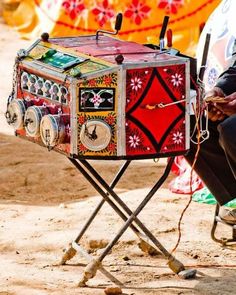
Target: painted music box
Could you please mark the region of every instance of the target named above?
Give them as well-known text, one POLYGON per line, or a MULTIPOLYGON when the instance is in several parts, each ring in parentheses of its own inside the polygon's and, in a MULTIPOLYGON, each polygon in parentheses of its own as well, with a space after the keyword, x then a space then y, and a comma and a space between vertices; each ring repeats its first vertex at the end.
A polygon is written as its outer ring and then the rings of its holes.
POLYGON ((46 33, 27 50, 20 50, 16 59, 14 75, 14 85, 12 93, 9 98, 6 116, 8 123, 14 127, 16 135, 72 157, 79 158, 110 159, 127 159, 164 157, 186 153, 189 147, 189 98, 190 86, 189 59, 169 54, 172 49, 157 49, 132 42, 123 41, 108 35, 109 32, 97 31, 96 35, 74 37, 50 38, 46 33))

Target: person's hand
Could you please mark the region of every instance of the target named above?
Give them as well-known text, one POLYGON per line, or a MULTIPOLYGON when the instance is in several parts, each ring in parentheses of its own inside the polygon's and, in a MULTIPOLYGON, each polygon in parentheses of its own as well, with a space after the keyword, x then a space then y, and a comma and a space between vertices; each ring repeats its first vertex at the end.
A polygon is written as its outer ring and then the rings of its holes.
POLYGON ((225 95, 221 88, 217 87, 212 88, 209 92, 207 92, 204 99, 211 97, 218 97, 216 96, 221 97, 225 97, 225 95))
POLYGON ((209 121, 210 120, 214 122, 216 121, 220 121, 224 119, 226 116, 227 115, 223 113, 222 110, 218 109, 217 106, 215 106, 211 104, 209 104, 206 109, 207 111, 209 121))
MULTIPOLYGON (((205 108, 207 111, 208 116, 209 120, 214 121, 218 121, 223 120, 226 116, 221 109, 218 108, 218 104, 212 103, 206 103, 205 106, 205 108)), ((206 93, 204 100, 207 98, 212 97, 225 97, 225 96, 222 90, 218 87, 214 87, 213 89, 206 93)))
POLYGON ((214 107, 215 107, 224 114, 228 116, 230 116, 236 114, 236 92, 233 93, 229 95, 224 97, 224 100, 227 102, 223 104, 218 103, 214 103, 214 107))

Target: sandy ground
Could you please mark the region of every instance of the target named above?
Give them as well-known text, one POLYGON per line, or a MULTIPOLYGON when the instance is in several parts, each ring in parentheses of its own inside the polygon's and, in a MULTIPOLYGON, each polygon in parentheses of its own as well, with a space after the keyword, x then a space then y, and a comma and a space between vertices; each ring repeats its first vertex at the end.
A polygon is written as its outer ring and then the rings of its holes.
MULTIPOLYGON (((11 90, 12 70, 15 55, 18 49, 29 45, 28 41, 20 40, 17 34, 0 23, 0 98, 0 213, 0 295, 42 295, 46 294, 65 295, 86 294, 91 295, 104 294, 104 288, 113 284, 98 271, 96 277, 88 281, 88 287, 82 288, 77 286, 86 265, 86 260, 78 253, 64 266, 59 265, 65 249, 76 237, 86 220, 99 202, 101 198, 78 171, 71 164, 66 157, 10 135, 14 133, 6 124, 3 116, 6 104, 6 99, 11 90)), ((197 270, 197 278, 190 280, 182 280, 168 268, 166 261, 160 255, 150 256, 139 249, 137 237, 129 228, 103 262, 104 267, 125 284, 123 294, 147 295, 166 294, 235 294, 236 286, 236 260, 234 247, 223 247, 211 240, 210 233, 215 206, 193 203, 184 215, 182 226, 182 238, 175 255, 186 267, 197 270)), ((174 175, 170 175, 169 179, 155 195, 139 216, 140 218, 158 239, 169 251, 174 247, 178 237, 177 226, 180 215, 190 196, 173 194, 168 189, 168 182, 174 175)), ((117 186, 116 191, 131 208, 136 208, 163 170, 166 162, 134 161, 117 186)), ((124 223, 110 207, 105 204, 95 221, 82 238, 81 243, 95 258, 124 223)), ((116 161, 97 161, 91 163, 109 183, 121 164, 116 161)), ((219 224, 216 235, 231 237, 231 229, 219 224)))

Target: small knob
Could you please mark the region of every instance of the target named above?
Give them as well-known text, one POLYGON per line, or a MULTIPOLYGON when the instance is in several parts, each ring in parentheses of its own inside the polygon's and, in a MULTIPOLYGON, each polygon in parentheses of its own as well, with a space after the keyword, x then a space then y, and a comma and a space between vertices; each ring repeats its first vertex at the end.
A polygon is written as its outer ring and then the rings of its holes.
POLYGON ((117 55, 115 58, 115 62, 116 60, 117 64, 122 64, 124 60, 124 56, 121 54, 117 55))
POLYGON ((41 37, 42 41, 47 42, 48 42, 49 36, 50 35, 46 32, 45 32, 43 33, 42 33, 41 37))

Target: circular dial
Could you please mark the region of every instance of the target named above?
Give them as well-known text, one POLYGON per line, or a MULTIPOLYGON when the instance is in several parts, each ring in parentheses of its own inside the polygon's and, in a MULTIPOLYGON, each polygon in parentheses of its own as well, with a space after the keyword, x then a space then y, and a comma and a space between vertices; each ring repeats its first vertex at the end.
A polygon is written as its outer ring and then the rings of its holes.
POLYGON ((16 129, 22 129, 24 124, 23 125, 24 120, 24 116, 26 109, 23 100, 19 99, 13 99, 9 104, 7 108, 7 111, 6 116, 8 124, 13 126, 16 129))
POLYGON ((111 129, 109 125, 103 121, 99 120, 90 120, 85 123, 82 126, 80 134, 80 139, 83 145, 88 149, 92 151, 99 151, 107 147, 111 139, 112 134, 111 133, 111 129))
POLYGON ((40 122, 42 118, 47 112, 47 111, 46 107, 40 106, 32 106, 28 108, 25 114, 25 117, 24 122, 26 131, 28 135, 32 137, 39 136, 39 134, 40 122))
POLYGON ((63 140, 65 136, 65 127, 64 125, 60 123, 60 115, 54 115, 48 114, 43 117, 40 124, 40 133, 42 141, 47 147, 52 147, 56 145, 57 143, 61 143, 63 140))

